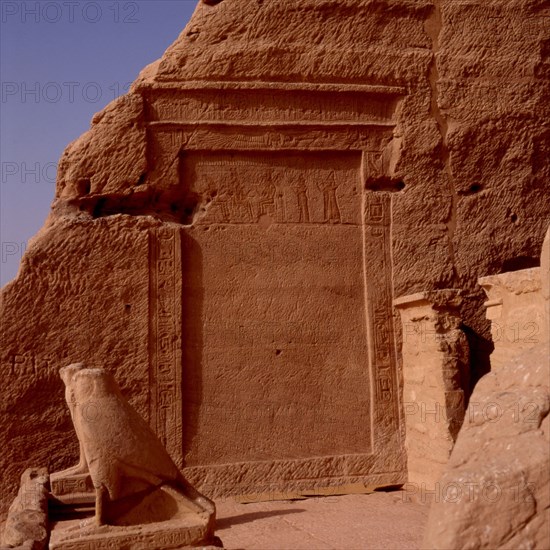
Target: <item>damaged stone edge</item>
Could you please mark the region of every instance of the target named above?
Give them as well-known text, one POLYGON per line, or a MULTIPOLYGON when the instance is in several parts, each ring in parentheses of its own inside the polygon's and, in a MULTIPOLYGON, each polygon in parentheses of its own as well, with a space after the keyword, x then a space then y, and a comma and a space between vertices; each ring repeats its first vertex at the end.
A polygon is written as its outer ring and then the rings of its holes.
POLYGON ((48 548, 49 531, 48 508, 49 482, 49 475, 46 468, 29 468, 22 474, 20 488, 17 496, 10 507, 5 525, 4 532, 0 544, 2 549, 7 548, 13 548, 35 550, 44 550, 48 548))

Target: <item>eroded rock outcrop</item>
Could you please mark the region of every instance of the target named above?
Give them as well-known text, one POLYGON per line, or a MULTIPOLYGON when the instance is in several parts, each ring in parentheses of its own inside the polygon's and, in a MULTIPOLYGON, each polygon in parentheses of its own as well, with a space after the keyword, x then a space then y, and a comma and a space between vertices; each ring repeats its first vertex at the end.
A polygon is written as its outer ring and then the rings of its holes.
POLYGON ((428 549, 519 548, 546 549, 550 544, 550 358, 548 305, 550 230, 545 240, 541 267, 482 279, 482 283, 491 287, 490 298, 496 277, 501 277, 506 284, 501 287, 500 305, 489 301, 489 310, 499 306, 503 312, 492 323, 500 323, 503 334, 495 343, 495 352, 499 359, 491 372, 481 379, 471 397, 465 420, 445 472, 439 482, 436 500, 432 505, 423 547, 428 549), (504 330, 514 327, 515 322, 520 328, 536 326, 536 337, 521 335, 516 341, 519 352, 514 353, 513 346, 504 330), (509 359, 504 362, 500 347, 507 352, 509 359))

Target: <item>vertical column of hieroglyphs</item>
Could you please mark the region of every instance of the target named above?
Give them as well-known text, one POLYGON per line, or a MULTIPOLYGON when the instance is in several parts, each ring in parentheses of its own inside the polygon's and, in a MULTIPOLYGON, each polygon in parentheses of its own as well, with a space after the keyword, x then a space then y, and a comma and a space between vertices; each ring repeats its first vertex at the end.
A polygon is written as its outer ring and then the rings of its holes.
POLYGON ((181 378, 182 368, 182 289, 181 242, 179 229, 163 227, 151 230, 149 240, 149 271, 150 275, 149 288, 150 319, 149 338, 149 417, 151 425, 178 466, 182 467, 182 382, 181 378))
POLYGON ((392 307, 392 271, 390 249, 391 198, 388 192, 365 192, 364 212, 365 270, 367 321, 369 348, 369 367, 373 382, 373 433, 376 440, 376 433, 384 432, 386 427, 395 430, 398 419, 396 377, 392 307))

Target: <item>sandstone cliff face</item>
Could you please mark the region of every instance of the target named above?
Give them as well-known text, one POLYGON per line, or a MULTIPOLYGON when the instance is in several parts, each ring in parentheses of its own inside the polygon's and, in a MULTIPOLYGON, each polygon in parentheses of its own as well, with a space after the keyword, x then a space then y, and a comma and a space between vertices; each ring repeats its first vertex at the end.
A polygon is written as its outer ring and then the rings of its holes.
POLYGON ((473 380, 483 371, 489 335, 478 276, 534 266, 550 214, 548 195, 548 9, 544 1, 358 0, 249 1, 225 0, 214 5, 200 2, 190 23, 160 61, 145 68, 129 93, 95 115, 90 131, 68 146, 60 162, 56 195, 48 222, 27 251, 17 279, 2 290, 2 412, 1 459, 4 506, 11 500, 21 471, 31 464, 59 469, 77 456, 55 371, 66 363, 82 360, 111 368, 138 410, 159 430, 179 466, 188 465, 190 478, 209 494, 305 487, 360 481, 395 483, 405 480, 398 358, 393 350, 400 337, 391 313, 391 298, 430 289, 465 288, 462 315, 471 335, 473 380), (226 208, 220 203, 229 192, 214 181, 223 180, 249 194, 248 181, 266 181, 277 173, 272 195, 226 208), (327 174, 334 174, 334 187, 314 187, 327 174), (239 217, 247 223, 228 228, 225 221, 239 217), (294 304, 313 303, 308 313, 294 304), (364 240, 363 222, 374 240, 364 240), (376 234, 387 244, 376 247, 376 234))
MULTIPOLYGON (((148 165, 144 153, 148 101, 162 83, 185 81, 255 81, 384 84, 408 88, 399 109, 397 128, 403 144, 395 176, 406 184, 405 191, 394 198, 395 295, 399 296, 417 289, 458 287, 471 289, 478 297, 469 303, 480 306, 481 292, 475 288, 477 275, 536 265, 536 250, 541 244, 549 209, 540 198, 548 192, 548 115, 547 86, 548 10, 543 1, 454 2, 442 0, 365 2, 361 0, 329 1, 304 1, 293 7, 284 2, 244 2, 225 0, 212 7, 200 2, 190 23, 160 61, 146 68, 130 93, 95 117, 91 131, 69 147, 61 161, 57 199, 87 201, 112 193, 127 195, 148 192, 148 165)), ((472 309, 466 314, 469 322, 479 333, 488 327, 472 309)), ((126 205, 112 206, 125 213, 126 205)))

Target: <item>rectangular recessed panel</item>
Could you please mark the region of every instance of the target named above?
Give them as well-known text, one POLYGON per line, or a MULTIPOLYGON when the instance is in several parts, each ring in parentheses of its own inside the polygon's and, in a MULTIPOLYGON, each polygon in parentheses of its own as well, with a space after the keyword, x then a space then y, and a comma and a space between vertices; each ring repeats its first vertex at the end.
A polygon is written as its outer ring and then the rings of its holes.
POLYGON ((182 234, 183 296, 183 404, 185 461, 187 466, 265 460, 289 459, 371 452, 370 383, 368 364, 363 255, 362 199, 359 179, 361 158, 360 153, 198 153, 185 155, 181 172, 183 187, 203 206, 195 214, 195 224, 182 234))

